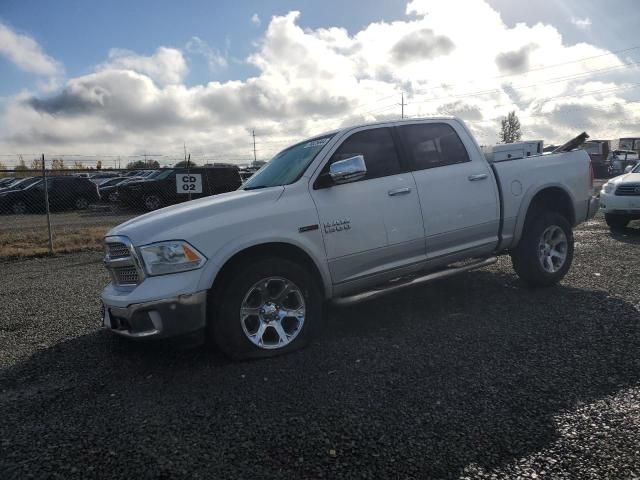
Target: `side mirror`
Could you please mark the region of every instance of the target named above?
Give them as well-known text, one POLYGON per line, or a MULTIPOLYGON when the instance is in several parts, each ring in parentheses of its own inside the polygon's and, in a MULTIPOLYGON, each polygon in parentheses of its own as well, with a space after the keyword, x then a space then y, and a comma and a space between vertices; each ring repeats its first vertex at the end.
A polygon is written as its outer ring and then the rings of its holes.
POLYGON ((626 167, 625 166, 624 173, 629 173, 634 168, 632 167, 634 166, 630 165, 626 167))
POLYGON ((332 181, 335 185, 348 183, 356 181, 364 177, 367 171, 363 155, 358 155, 353 157, 335 162, 330 165, 328 174, 332 181))

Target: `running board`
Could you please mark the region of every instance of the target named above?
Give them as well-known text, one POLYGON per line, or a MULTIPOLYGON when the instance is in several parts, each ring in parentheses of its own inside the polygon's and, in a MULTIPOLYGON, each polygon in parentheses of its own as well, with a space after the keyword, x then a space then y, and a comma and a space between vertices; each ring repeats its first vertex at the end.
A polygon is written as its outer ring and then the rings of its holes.
POLYGON ((497 257, 490 257, 490 258, 468 262, 460 266, 448 268, 417 277, 413 277, 401 278, 373 289, 367 290, 350 296, 335 298, 332 303, 335 305, 342 306, 352 305, 371 300, 385 295, 394 292, 458 274, 475 269, 491 265, 497 262, 497 257))

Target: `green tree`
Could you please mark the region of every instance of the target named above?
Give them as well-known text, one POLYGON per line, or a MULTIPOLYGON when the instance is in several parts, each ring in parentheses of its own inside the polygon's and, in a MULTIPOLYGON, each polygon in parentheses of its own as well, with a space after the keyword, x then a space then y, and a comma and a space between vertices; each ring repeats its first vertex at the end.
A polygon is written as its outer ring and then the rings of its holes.
POLYGON ((128 169, 157 169, 161 167, 158 162, 154 160, 148 160, 146 161, 142 160, 138 160, 133 162, 129 162, 126 167, 128 169))
POLYGON ((521 138, 522 135, 520 122, 514 110, 508 114, 509 115, 501 120, 500 143, 511 143, 518 142, 521 138))

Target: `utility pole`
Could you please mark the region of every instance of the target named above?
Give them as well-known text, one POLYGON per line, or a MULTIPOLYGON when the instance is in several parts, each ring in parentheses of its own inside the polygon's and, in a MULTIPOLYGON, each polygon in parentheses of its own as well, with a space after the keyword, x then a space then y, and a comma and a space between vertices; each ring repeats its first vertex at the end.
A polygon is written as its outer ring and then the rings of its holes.
POLYGON ((254 165, 257 160, 256 145, 255 133, 255 129, 252 129, 253 144, 254 160, 254 165))
POLYGON ((399 104, 397 104, 401 106, 401 118, 404 119, 404 108, 407 104, 404 101, 404 92, 402 92, 401 97, 401 103, 399 104))

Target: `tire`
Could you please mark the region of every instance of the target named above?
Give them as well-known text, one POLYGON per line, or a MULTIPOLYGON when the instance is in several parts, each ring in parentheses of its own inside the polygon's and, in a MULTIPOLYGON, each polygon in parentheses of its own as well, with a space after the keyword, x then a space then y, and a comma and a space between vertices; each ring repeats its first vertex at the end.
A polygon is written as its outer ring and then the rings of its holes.
POLYGON ((622 229, 626 227, 630 220, 629 218, 623 215, 605 214, 605 220, 607 224, 610 228, 612 230, 622 229))
POLYGON ((151 211, 156 210, 162 207, 162 199, 157 195, 154 194, 144 195, 143 199, 144 207, 147 211, 151 211))
POLYGON ((79 197, 75 199, 74 205, 77 210, 84 210, 88 208, 89 206, 89 201, 84 197, 79 197))
POLYGON ((278 258, 263 258, 242 265, 228 277, 224 278, 224 287, 212 295, 211 302, 214 306, 213 311, 209 313, 207 332, 209 339, 225 354, 235 360, 242 360, 272 357, 292 352, 306 346, 322 325, 322 296, 317 282, 303 267, 289 260, 278 258), (289 286, 290 293, 282 297, 285 284, 289 286), (283 309, 296 313, 297 317, 285 315, 283 309))
POLYGON ((532 287, 545 287, 557 284, 567 273, 572 263, 574 251, 574 240, 572 227, 565 217, 557 213, 551 212, 547 213, 539 213, 526 221, 521 239, 516 248, 512 251, 511 256, 513 267, 519 277, 528 285, 532 287))
POLYGON ((27 207, 25 203, 21 201, 18 201, 11 206, 11 210, 13 214, 18 215, 26 214, 27 212, 27 207))

